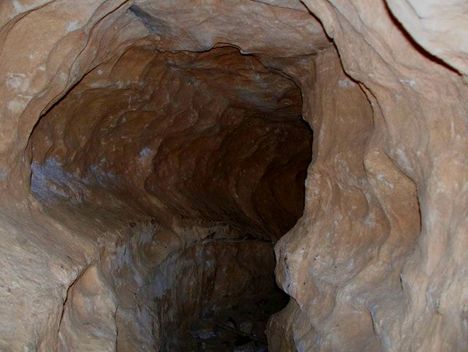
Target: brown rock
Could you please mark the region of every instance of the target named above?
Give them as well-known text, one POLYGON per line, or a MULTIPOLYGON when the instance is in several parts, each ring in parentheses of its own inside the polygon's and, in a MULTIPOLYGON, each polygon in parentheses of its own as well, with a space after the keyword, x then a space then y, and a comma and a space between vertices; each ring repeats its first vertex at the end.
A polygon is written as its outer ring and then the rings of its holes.
MULTIPOLYGON (((273 244, 276 252, 276 281, 291 298, 289 304, 269 321, 267 332, 270 351, 465 351, 468 344, 467 281, 468 178, 467 97, 468 52, 466 6, 463 1, 418 1, 272 0, 81 1, 9 0, 0 3, 0 317, 0 351, 122 351, 207 350, 189 333, 198 320, 271 298, 275 294, 273 244)), ((262 338, 238 339, 235 321, 225 336, 243 346, 262 348, 262 338)))

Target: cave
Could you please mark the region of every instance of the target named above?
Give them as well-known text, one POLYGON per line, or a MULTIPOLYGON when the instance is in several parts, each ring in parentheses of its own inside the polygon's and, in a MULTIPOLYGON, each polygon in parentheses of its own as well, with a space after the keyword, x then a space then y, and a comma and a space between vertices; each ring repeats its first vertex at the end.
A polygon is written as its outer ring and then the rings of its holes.
POLYGON ((379 0, 375 1, 320 0, 59 0, 4 0, 0 5, 0 183, 0 351, 158 351, 165 352, 216 351, 252 352, 465 351, 468 344, 468 303, 467 299, 468 225, 468 97, 468 5, 462 1, 379 0))
MULTIPOLYGON (((302 213, 304 202, 304 183, 311 157, 312 132, 302 117, 302 101, 299 88, 292 80, 266 67, 252 55, 242 55, 237 48, 224 46, 201 52, 160 52, 153 44, 130 48, 115 60, 96 67, 44 113, 31 134, 29 146, 32 155, 30 191, 51 216, 67 223, 63 209, 77 217, 120 224, 107 227, 106 231, 127 232, 123 238, 117 238, 111 249, 104 244, 101 261, 109 263, 94 270, 94 275, 102 272, 118 297, 119 308, 112 308, 118 318, 119 346, 125 350, 204 351, 266 349, 267 341, 264 333, 269 316, 287 303, 287 297, 275 284, 274 272, 275 264, 273 246, 282 235, 292 228, 302 213), (126 336, 131 324, 127 316, 137 314, 136 309, 143 303, 146 307, 145 314, 159 325, 144 326, 154 341, 145 344, 126 336)), ((71 333, 99 312, 92 310, 81 316, 72 300, 65 308, 59 335, 65 346, 76 346, 71 333)), ((81 278, 70 288, 68 296, 81 295, 81 278)), ((98 331, 83 330, 79 340, 86 340, 98 331)), ((143 327, 136 324, 135 334, 144 336, 143 327)), ((103 326, 95 323, 95 329, 101 330, 103 326)))

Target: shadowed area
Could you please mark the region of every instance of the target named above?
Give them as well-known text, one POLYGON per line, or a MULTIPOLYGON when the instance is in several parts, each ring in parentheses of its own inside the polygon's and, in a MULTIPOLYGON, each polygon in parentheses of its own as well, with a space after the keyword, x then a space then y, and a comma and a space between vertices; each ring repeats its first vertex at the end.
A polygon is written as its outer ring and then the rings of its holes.
MULTIPOLYGON (((176 53, 162 52, 149 45, 132 47, 116 60, 97 67, 42 117, 31 138, 32 162, 31 191, 57 218, 58 208, 69 207, 75 213, 89 214, 89 209, 99 202, 100 208, 93 211, 93 217, 104 218, 105 214, 123 206, 136 209, 166 230, 151 230, 152 243, 145 257, 147 262, 139 275, 149 281, 141 290, 151 307, 150 313, 158 323, 161 351, 221 350, 249 344, 259 349, 266 348, 265 327, 270 315, 283 307, 287 300, 275 284, 273 245, 278 238, 293 226, 302 213, 304 202, 304 182, 311 157, 312 132, 301 116, 302 102, 299 87, 284 74, 268 68, 256 57, 242 54, 234 47, 220 47, 202 53, 180 52, 176 53), (174 231, 173 238, 158 240, 160 231, 174 231), (179 237, 183 238, 176 248, 166 249, 179 237), (154 246, 161 247, 165 254, 155 254, 154 246), (198 235, 192 234, 194 225, 198 228, 198 235)), ((81 323, 66 312, 64 336, 70 335, 74 325, 81 323)), ((113 279, 120 282, 127 274, 120 273, 113 279)), ((136 248, 134 255, 140 257, 142 248, 136 248)), ((135 225, 133 210, 128 220, 135 225)), ((116 267, 130 265, 125 260, 116 267)), ((126 285, 134 279, 126 276, 126 285)), ((109 274, 120 269, 106 269, 109 274)))

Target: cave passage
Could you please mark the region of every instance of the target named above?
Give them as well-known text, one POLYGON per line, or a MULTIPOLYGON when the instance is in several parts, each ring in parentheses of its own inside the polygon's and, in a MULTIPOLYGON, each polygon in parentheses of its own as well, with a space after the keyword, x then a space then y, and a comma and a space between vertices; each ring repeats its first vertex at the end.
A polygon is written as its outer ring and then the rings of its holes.
POLYGON ((275 285, 275 261, 273 247, 277 240, 293 226, 302 214, 304 205, 305 179, 311 158, 312 131, 302 119, 302 101, 300 89, 285 73, 267 66, 257 56, 241 54, 236 47, 223 46, 202 52, 163 52, 150 45, 135 45, 117 58, 96 67, 42 116, 31 137, 31 191, 53 217, 76 226, 96 222, 104 232, 117 232, 115 246, 102 248, 101 261, 73 284, 69 291, 59 333, 63 345, 71 346, 79 339, 103 333, 107 311, 87 312, 81 307, 84 301, 91 305, 108 299, 105 287, 110 284, 119 303, 115 310, 118 327, 119 348, 146 350, 142 346, 158 347, 162 351, 267 351, 266 326, 269 317, 287 304, 289 298, 275 285))
POLYGON ((467 352, 468 340, 468 230, 468 15, 468 1, 361 0, 0 0, 0 318, 0 351, 74 352, 301 351, 387 352, 392 351, 467 352))

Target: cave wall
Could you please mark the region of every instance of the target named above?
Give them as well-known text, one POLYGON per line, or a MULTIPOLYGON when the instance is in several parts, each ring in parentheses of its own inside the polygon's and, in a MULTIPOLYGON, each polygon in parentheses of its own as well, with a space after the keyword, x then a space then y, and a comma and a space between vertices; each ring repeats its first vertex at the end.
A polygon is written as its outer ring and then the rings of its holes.
MULTIPOLYGON (((346 1, 324 2, 306 1, 307 6, 320 18, 328 34, 334 38, 345 71, 362 86, 372 106, 375 129, 367 147, 364 163, 368 178, 386 216, 390 228, 385 240, 375 253, 380 267, 389 259, 391 269, 380 274, 385 279, 385 284, 396 288, 400 285, 398 294, 393 294, 390 287, 383 290, 377 302, 368 302, 359 307, 367 298, 358 291, 351 294, 353 302, 347 307, 354 314, 361 315, 366 309, 374 326, 361 331, 353 338, 345 334, 341 342, 339 332, 322 345, 324 350, 331 349, 362 350, 369 339, 362 340, 366 330, 379 337, 378 350, 463 350, 467 340, 465 303, 466 293, 463 264, 465 255, 463 249, 466 245, 466 178, 467 174, 466 151, 466 99, 461 99, 467 91, 463 70, 457 71, 424 51, 410 36, 398 23, 400 16, 406 19, 405 10, 389 1, 389 7, 384 3, 357 2, 352 8, 346 1), (421 219, 420 233, 416 224, 417 212, 416 200, 411 195, 416 187, 421 219), (398 272, 400 281, 395 277, 392 284, 390 278, 399 263, 403 266, 398 272), (393 187, 391 194, 385 191, 387 179, 393 187), (398 196, 400 186, 403 197, 398 196)), ((453 16, 467 5, 458 3, 449 6, 436 2, 424 5, 414 4, 413 11, 424 13, 435 13, 438 9, 453 16)), ((350 291, 357 288, 356 282, 351 281, 342 286, 335 297, 335 307, 340 307, 340 303, 349 302, 350 291)), ((365 280, 371 279, 377 269, 370 263, 363 266, 365 280)), ((429 36, 442 29, 432 24, 429 36)), ((447 52, 439 55, 448 62, 452 59, 447 52)), ((323 265, 331 269, 336 261, 330 260, 323 265)), ((313 225, 309 229, 312 239, 316 236, 313 225)), ((327 318, 338 324, 343 320, 332 317, 327 318)), ((351 207, 352 203, 340 201, 343 207, 351 207)), ((298 298, 299 307, 306 305, 305 300, 298 298)), ((452 28, 452 22, 444 20, 444 25, 452 28)), ((372 283, 375 290, 381 289, 378 284, 372 283)), ((286 244, 283 257, 290 247, 286 244)), ((321 325, 312 323, 314 330, 321 325)), ((349 227, 354 228, 355 223, 350 221, 349 227)), ((318 297, 327 297, 326 292, 318 297)), ((298 285, 300 280, 292 280, 298 285)))
MULTIPOLYGON (((273 243, 293 225, 302 212, 304 188, 303 182, 310 159, 311 131, 301 119, 301 98, 299 88, 292 80, 266 67, 255 57, 241 54, 234 47, 220 47, 203 53, 181 52, 161 52, 154 44, 144 43, 129 48, 119 57, 96 67, 41 117, 28 142, 31 155, 31 193, 48 215, 68 226, 81 226, 82 217, 110 228, 97 239, 99 255, 91 260, 67 289, 58 329, 58 349, 76 351, 97 350, 190 350, 196 347, 191 328, 201 317, 266 297, 275 290, 273 243), (149 219, 158 227, 138 230, 149 219), (110 225, 117 215, 122 217, 117 225, 110 225)), ((78 229, 79 235, 89 237, 85 229, 78 229)))
POLYGON ((90 73, 43 117, 36 127, 30 141, 33 156, 31 182, 32 193, 42 201, 48 203, 65 199, 80 201, 87 197, 85 189, 92 188, 92 184, 118 194, 127 201, 134 194, 141 195, 135 202, 161 221, 196 221, 225 221, 265 238, 278 238, 293 226, 303 207, 304 185, 294 181, 305 176, 310 159, 311 133, 301 118, 301 98, 299 88, 289 79, 266 68, 255 57, 242 55, 234 47, 220 47, 204 53, 161 53, 153 45, 131 47, 117 60, 97 67, 90 73), (51 191, 51 183, 61 183, 54 175, 54 167, 85 181, 86 185, 70 187, 63 183, 51 191), (289 140, 298 141, 292 145, 289 140))
POLYGON ((100 261, 89 265, 71 285, 68 290, 57 332, 58 350, 65 351, 159 351, 192 350, 196 348, 196 342, 192 337, 193 327, 202 317, 263 297, 274 288, 273 272, 274 254, 270 243, 256 239, 242 240, 233 235, 234 231, 227 226, 210 227, 209 232, 200 227, 190 229, 190 239, 160 226, 153 220, 131 225, 119 230, 126 232, 120 239, 101 248, 100 261))
POLYGON ((288 344, 293 344, 306 351, 325 350, 382 351, 381 340, 397 341, 382 335, 389 331, 382 317, 388 316, 392 322, 397 315, 403 314, 405 305, 400 278, 403 258, 413 251, 420 228, 419 209, 415 185, 379 148, 371 149, 373 126, 372 110, 362 89, 345 75, 334 48, 317 55, 315 63, 318 67, 314 84, 320 87, 310 98, 305 107, 306 115, 318 135, 314 148, 314 160, 309 170, 304 215, 290 232, 282 238, 276 247, 278 261, 277 278, 285 291, 293 298, 289 307, 270 322, 271 346, 278 346, 278 351, 289 350, 288 344), (287 341, 276 341, 284 335, 287 341))
POLYGON ((440 351, 463 350, 467 340, 465 304, 464 254, 459 250, 466 245, 466 151, 466 105, 457 98, 466 95, 465 73, 445 46, 449 44, 436 33, 447 27, 457 32, 455 8, 439 4, 407 6, 397 2, 357 3, 352 7, 346 2, 306 2, 307 6, 320 18, 328 34, 334 38, 345 72, 358 82, 372 106, 373 130, 364 150, 353 155, 366 179, 366 183, 359 182, 346 191, 341 175, 351 175, 349 171, 333 165, 336 160, 346 163, 346 157, 338 157, 326 147, 328 138, 336 140, 328 125, 336 118, 349 119, 351 114, 339 110, 340 105, 353 106, 346 96, 341 103, 336 90, 353 89, 354 83, 346 83, 337 64, 331 69, 329 62, 318 55, 317 78, 319 87, 327 87, 334 81, 333 94, 325 93, 312 99, 315 110, 309 117, 317 136, 313 163, 309 171, 305 215, 277 247, 278 263, 277 273, 282 286, 294 299, 288 308, 271 322, 271 338, 281 350, 289 350, 292 344, 306 350, 429 350, 440 351), (275 341, 276 331, 290 330, 284 341, 275 341), (437 17, 437 25, 430 25, 425 15, 437 17), (424 17, 424 21, 415 20, 414 11, 424 17), (364 204, 365 213, 359 214, 359 204, 364 204), (420 27, 431 29, 422 35, 420 27), (415 30, 415 39, 411 38, 411 29, 415 30), (398 21, 410 30, 409 35, 398 21), (424 51, 436 47, 432 53, 424 51))
MULTIPOLYGON (((137 1, 138 8, 128 11, 132 3, 125 1, 11 1, 0 3, 0 120, 0 187, 2 191, 0 219, 0 314, 10 319, 0 324, 0 350, 65 350, 91 332, 73 325, 81 317, 95 317, 93 306, 100 312, 100 320, 89 323, 87 330, 106 325, 104 341, 94 342, 103 350, 115 350, 115 336, 121 336, 120 350, 132 350, 136 345, 156 347, 146 328, 154 322, 132 302, 118 315, 115 300, 125 300, 126 292, 120 292, 116 280, 132 283, 125 275, 113 278, 117 265, 110 264, 138 238, 129 221, 145 225, 153 215, 146 209, 160 204, 145 192, 143 204, 123 202, 129 187, 108 192, 95 182, 92 187, 69 187, 77 182, 81 185, 86 174, 61 171, 56 175, 66 187, 66 194, 87 195, 91 201, 81 208, 61 202, 59 207, 45 210, 43 204, 31 194, 32 132, 44 113, 58 111, 65 101, 60 99, 98 72, 97 66, 114 63, 130 47, 158 44, 158 50, 206 50, 218 43, 234 44, 244 53, 257 54, 264 64, 288 74, 301 88, 304 105, 303 115, 315 131, 313 159, 308 171, 304 216, 276 246, 278 283, 292 298, 288 307, 272 319, 268 330, 273 351, 362 351, 462 351, 468 341, 466 301, 467 195, 467 149, 466 22, 464 2, 370 1, 302 1, 314 17, 297 1, 220 1, 198 4, 192 20, 189 12, 172 10, 193 6, 190 1, 164 2, 137 1), (203 23, 203 31, 191 24, 203 23), (229 15, 212 17, 212 12, 229 15), (119 324, 132 328, 118 330, 119 324)), ((171 250, 159 246, 158 260, 209 234, 209 229, 186 231, 167 227, 150 230, 151 234, 163 233, 171 250)), ((58 148, 54 152, 65 157, 67 150, 58 148)), ((39 153, 38 161, 46 162, 46 154, 39 153)), ((132 262, 127 267, 130 272, 137 266, 132 262)), ((138 246, 139 255, 147 247, 138 246)))

